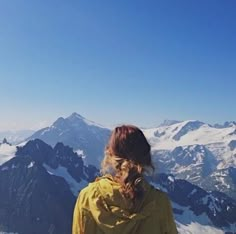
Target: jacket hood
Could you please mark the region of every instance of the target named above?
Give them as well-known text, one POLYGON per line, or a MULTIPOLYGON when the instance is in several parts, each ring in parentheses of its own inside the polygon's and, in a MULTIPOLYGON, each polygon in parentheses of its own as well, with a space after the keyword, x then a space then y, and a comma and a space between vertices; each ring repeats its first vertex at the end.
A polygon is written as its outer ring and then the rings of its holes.
POLYGON ((141 182, 144 189, 144 196, 140 202, 135 206, 132 205, 131 201, 129 201, 122 196, 119 190, 120 189, 120 185, 112 180, 112 178, 108 176, 97 178, 96 182, 91 184, 91 188, 89 198, 89 204, 93 218, 97 224, 104 233, 121 234, 120 232, 127 233, 135 233, 136 228, 138 228, 137 224, 152 214, 156 208, 155 200, 151 199, 147 199, 152 195, 154 188, 151 186, 144 180, 141 182))

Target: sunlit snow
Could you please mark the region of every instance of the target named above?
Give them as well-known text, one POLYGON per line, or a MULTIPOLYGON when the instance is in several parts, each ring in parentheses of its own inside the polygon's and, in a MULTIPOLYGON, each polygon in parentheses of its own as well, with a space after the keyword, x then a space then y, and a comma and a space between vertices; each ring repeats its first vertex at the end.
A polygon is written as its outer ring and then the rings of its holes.
POLYGON ((174 137, 176 134, 190 122, 194 124, 193 121, 185 121, 168 126, 163 126, 155 128, 147 129, 143 129, 144 133, 151 145, 153 151, 160 150, 172 150, 178 146, 199 145, 203 145, 213 153, 220 162, 217 169, 225 168, 236 165, 236 156, 235 158, 236 149, 230 150, 228 145, 232 140, 236 140, 236 134, 230 134, 235 131, 235 126, 232 126, 224 128, 216 128, 211 126, 207 124, 204 124, 195 130, 190 130, 185 134, 182 135, 179 140, 175 140, 174 137))
POLYGON ((43 165, 48 172, 50 174, 64 178, 69 185, 72 192, 75 196, 77 196, 80 190, 87 186, 88 182, 84 180, 81 180, 81 182, 78 182, 68 173, 67 168, 60 166, 56 169, 54 169, 45 164, 43 164, 43 165))

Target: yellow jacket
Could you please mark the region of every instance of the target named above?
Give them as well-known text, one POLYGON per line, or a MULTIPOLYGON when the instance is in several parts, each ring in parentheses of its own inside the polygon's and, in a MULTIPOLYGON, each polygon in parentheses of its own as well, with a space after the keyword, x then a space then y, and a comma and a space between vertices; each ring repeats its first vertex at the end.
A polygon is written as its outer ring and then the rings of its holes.
POLYGON ((145 193, 143 200, 132 210, 128 208, 130 203, 123 197, 119 191, 120 185, 112 180, 111 177, 101 177, 94 182, 89 184, 88 186, 81 191, 77 200, 74 211, 72 234, 177 234, 176 226, 173 219, 172 210, 169 200, 166 195, 166 194, 156 189, 144 181, 143 185, 145 193))

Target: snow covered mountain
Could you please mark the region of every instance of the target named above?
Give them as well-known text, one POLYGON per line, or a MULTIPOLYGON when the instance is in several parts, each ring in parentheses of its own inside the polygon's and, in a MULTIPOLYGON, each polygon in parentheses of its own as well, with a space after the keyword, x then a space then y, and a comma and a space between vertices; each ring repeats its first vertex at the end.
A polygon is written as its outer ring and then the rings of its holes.
POLYGON ((216 234, 217 233, 236 233, 236 201, 226 196, 225 194, 217 192, 207 192, 199 187, 194 185, 190 183, 185 180, 177 179, 176 180, 174 176, 165 174, 160 174, 151 179, 150 179, 155 187, 159 188, 167 193, 171 199, 175 218, 177 226, 179 233, 183 234, 187 233, 191 234, 206 233, 216 234))
POLYGON ((180 146, 171 151, 159 151, 153 156, 154 162, 160 170, 167 171, 170 173, 177 174, 179 178, 186 179, 194 183, 196 181, 201 180, 207 177, 214 172, 216 168, 217 162, 214 156, 205 146, 201 145, 195 145, 191 146, 180 146))
POLYGON ((235 173, 236 169, 235 167, 231 167, 223 169, 217 169, 217 161, 214 156, 205 146, 201 145, 194 145, 192 146, 181 146, 177 147, 172 151, 159 151, 153 156, 155 164, 158 172, 163 172, 175 174, 178 178, 187 180, 209 191, 217 190, 218 191, 224 192, 233 198, 236 198, 236 192, 235 173))
MULTIPOLYGON (((172 173, 181 179, 185 179, 209 191, 216 190, 223 192, 236 199, 236 185, 234 176, 236 167, 236 126, 235 122, 227 122, 222 125, 212 126, 199 121, 193 120, 185 121, 167 120, 157 128, 143 129, 144 133, 152 146, 153 160, 158 172, 172 173)), ((27 139, 41 139, 54 147, 58 142, 62 142, 66 145, 73 147, 74 151, 85 157, 85 163, 94 165, 99 168, 101 160, 104 154, 104 149, 111 131, 91 121, 89 121, 75 112, 67 118, 60 118, 55 121, 52 126, 38 131, 27 139)))
POLYGON ((49 174, 53 174, 58 176, 62 176, 67 181, 70 186, 70 188, 74 195, 77 196, 82 187, 90 181, 92 181, 98 173, 98 169, 91 165, 86 166, 81 156, 74 152, 72 148, 68 146, 66 146, 62 143, 58 143, 53 147, 47 144, 38 138, 34 140, 30 140, 27 144, 22 147, 17 147, 16 157, 29 157, 35 162, 42 165, 46 169, 49 174))
POLYGON ((182 179, 185 179, 209 191, 216 190, 224 192, 236 200, 236 185, 235 181, 236 159, 236 126, 233 121, 222 126, 214 127, 199 121, 184 121, 178 123, 163 125, 157 128, 147 129, 143 130, 150 143, 152 146, 153 156, 153 160, 158 170, 162 172, 171 173, 182 179))
POLYGON ((26 140, 40 139, 54 147, 58 142, 62 142, 66 145, 73 147, 74 151, 76 151, 84 157, 87 164, 100 165, 100 162, 103 157, 106 143, 110 134, 110 130, 95 123, 86 119, 77 113, 73 113, 73 114, 66 118, 60 117, 54 122, 52 126, 42 129, 36 132, 30 137, 26 140))
POLYGON ((75 202, 75 198, 71 192, 68 185, 64 179, 49 174, 41 164, 35 162, 29 157, 15 157, 0 166, 0 192, 1 196, 0 203, 0 233, 20 233, 28 234, 33 233, 37 234, 48 233, 61 233, 59 234, 69 233, 71 226, 71 219, 73 207, 75 202))
POLYGON ((181 121, 173 120, 169 120, 167 119, 163 121, 159 126, 160 127, 164 126, 168 126, 178 123, 182 122, 181 121))
MULTIPOLYGON (((0 166, 0 232, 9 232, 29 234, 54 233, 60 234, 71 233, 71 226, 73 209, 76 197, 81 189, 94 179, 98 172, 96 168, 92 166, 86 166, 83 162, 82 156, 74 152, 72 148, 61 143, 58 143, 53 147, 38 139, 27 142, 25 145, 16 147, 16 156, 6 162, 0 166)), ((184 180, 175 179, 172 175, 161 174, 148 178, 154 186, 159 188, 168 193, 172 201, 176 221, 178 229, 181 234, 189 233, 193 234, 204 233, 210 233, 214 234, 227 232, 233 234, 236 230, 236 202, 224 194, 214 192, 210 193, 184 180)))
POLYGON ((233 156, 235 152, 229 149, 229 144, 232 140, 236 140, 236 125, 231 125, 227 127, 223 128, 219 128, 213 127, 209 125, 199 121, 189 120, 191 121, 185 121, 175 124, 148 129, 143 130, 146 136, 149 140, 152 145, 154 151, 157 150, 172 150, 178 146, 195 145, 204 145, 212 151, 218 159, 222 160, 220 166, 222 167, 229 166, 236 163, 235 159, 233 156), (229 154, 228 151, 232 151, 229 154))
POLYGON ((96 168, 92 166, 85 166, 81 157, 76 153, 69 146, 65 146, 61 143, 57 143, 54 148, 38 139, 29 142, 25 145, 21 147, 17 147, 16 156, 12 158, 0 166, 0 192, 1 196, 0 203, 0 232, 9 233, 39 234, 46 233, 54 234, 55 233, 60 234, 71 233, 72 217, 76 198, 81 189, 94 179, 98 172, 96 168))
POLYGON ((213 126, 217 128, 225 128, 233 126, 236 126, 236 121, 227 121, 223 124, 214 124, 213 126))

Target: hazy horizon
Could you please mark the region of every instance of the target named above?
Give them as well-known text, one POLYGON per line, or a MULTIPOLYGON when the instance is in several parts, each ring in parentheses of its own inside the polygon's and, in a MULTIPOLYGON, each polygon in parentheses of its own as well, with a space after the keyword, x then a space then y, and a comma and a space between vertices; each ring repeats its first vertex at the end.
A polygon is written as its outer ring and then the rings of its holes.
POLYGON ((89 119, 77 112, 74 112, 64 116, 59 116, 55 119, 51 121, 47 121, 36 123, 34 123, 33 127, 29 128, 15 128, 10 129, 6 128, 7 129, 2 128, 1 127, 0 132, 6 132, 23 131, 27 130, 26 131, 30 130, 35 131, 39 130, 43 128, 51 126, 57 119, 61 117, 66 118, 70 116, 71 114, 75 113, 79 114, 87 120, 91 121, 104 127, 111 128, 112 128, 118 125, 125 124, 135 124, 142 128, 152 128, 157 127, 165 121, 173 121, 173 120, 182 122, 183 121, 188 121, 195 120, 203 122, 207 124, 213 125, 216 124, 224 124, 225 122, 229 122, 234 121, 236 120, 226 120, 223 122, 219 122, 211 123, 207 122, 197 119, 181 119, 183 120, 177 119, 164 119, 160 122, 155 125, 140 125, 134 121, 132 122, 124 122, 118 120, 112 124, 109 125, 95 121, 94 119, 89 119))

